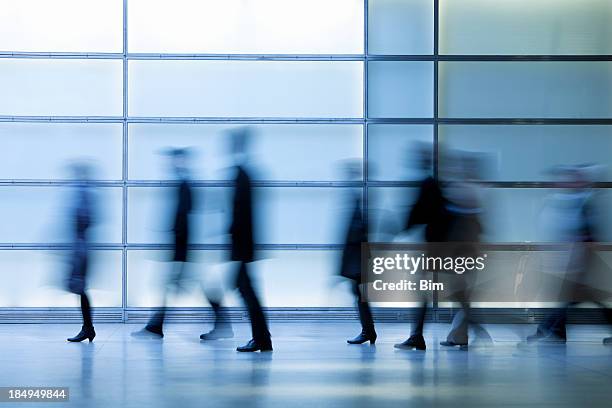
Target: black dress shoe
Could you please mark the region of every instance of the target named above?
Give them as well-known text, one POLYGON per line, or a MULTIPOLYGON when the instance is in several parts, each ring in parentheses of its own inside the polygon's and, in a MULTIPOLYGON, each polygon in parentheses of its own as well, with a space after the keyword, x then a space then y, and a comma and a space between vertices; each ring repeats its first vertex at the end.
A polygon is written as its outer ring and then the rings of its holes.
POLYGON ((468 348, 468 344, 466 343, 457 343, 453 341, 444 341, 440 342, 440 345, 447 347, 458 347, 462 350, 467 350, 468 348))
POLYGON ((377 338, 377 334, 375 333, 366 333, 362 331, 359 335, 352 339, 347 340, 348 345, 349 344, 362 344, 368 341, 371 343, 369 344, 375 344, 375 342, 377 338))
POLYGON ((411 335, 408 339, 401 343, 395 344, 394 347, 399 349, 412 350, 416 349, 417 350, 426 350, 426 344, 424 339, 422 335, 411 335))
POLYGON ((81 342, 87 339, 89 339, 89 343, 93 341, 96 335, 95 331, 93 326, 89 327, 83 326, 80 332, 75 336, 67 339, 67 341, 72 342, 81 342))
POLYGON ((261 344, 257 343, 254 339, 250 339, 248 343, 243 346, 238 347, 236 350, 239 352, 254 352, 259 351, 264 352, 273 351, 271 341, 269 341, 265 344, 261 344))

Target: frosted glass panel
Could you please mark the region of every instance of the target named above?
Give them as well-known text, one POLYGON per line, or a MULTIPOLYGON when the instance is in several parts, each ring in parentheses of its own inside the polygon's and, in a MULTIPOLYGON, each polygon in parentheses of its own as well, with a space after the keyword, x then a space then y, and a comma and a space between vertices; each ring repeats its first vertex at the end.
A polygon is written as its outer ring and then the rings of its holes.
MULTIPOLYGON (((171 243, 171 237, 170 232, 173 226, 176 201, 174 188, 166 187, 130 187, 128 191, 128 243, 171 243)), ((193 210, 191 222, 191 234, 192 243, 228 243, 229 215, 231 210, 232 188, 207 188, 195 187, 193 191, 193 210)))
POLYGON ((38 59, 0 59, 0 115, 51 116, 103 116, 122 115, 122 62, 115 60, 38 59))
MULTIPOLYGON (((363 127, 359 125, 327 125, 275 124, 252 126, 254 138, 250 143, 251 155, 249 160, 257 171, 256 175, 258 179, 273 180, 309 180, 318 181, 341 180, 343 176, 338 167, 341 161, 352 158, 362 159, 363 153, 363 127)), ((168 163, 165 157, 159 154, 165 147, 189 147, 193 154, 190 161, 192 178, 204 180, 209 179, 217 180, 230 178, 227 167, 232 165, 231 159, 228 155, 228 132, 236 125, 131 124, 129 128, 129 175, 131 179, 171 179, 168 163)))
POLYGON ((532 117, 555 118, 565 117, 572 118, 612 118, 612 63, 604 62, 440 62, 440 106, 440 116, 453 118, 474 117, 528 118, 532 117))
POLYGON ((0 123, 0 177, 4 179, 65 179, 71 177, 68 166, 71 161, 77 159, 85 159, 96 167, 92 178, 99 179, 121 179, 122 165, 122 124, 40 123, 0 123))
POLYGON ((128 4, 129 52, 179 53, 298 54, 358 54, 363 52, 363 0, 303 0, 297 1, 275 0, 174 0, 171 6, 165 0, 130 0, 128 4))
MULTIPOLYGON (((551 189, 496 189, 485 190, 483 203, 485 212, 483 218, 483 223, 485 230, 484 239, 491 242, 522 242, 526 241, 545 242, 558 241, 558 229, 566 219, 554 207, 554 194, 561 190, 551 189)), ((603 241, 609 241, 612 237, 612 224, 608 209, 612 204, 612 194, 606 190, 599 190, 594 207, 598 210, 597 225, 598 233, 603 241)))
POLYGON ((415 228, 410 231, 404 231, 408 214, 417 198, 418 188, 392 187, 370 187, 368 190, 368 207, 369 239, 373 242, 419 242, 423 240, 423 229, 419 227, 415 228))
POLYGON ((429 125, 397 125, 377 124, 368 126, 368 176, 370 180, 421 180, 425 174, 417 168, 418 164, 415 148, 417 144, 424 143, 431 147, 433 152, 433 127, 429 125))
MULTIPOLYGON (((68 251, 22 250, 0 250, 0 277, 2 281, 0 288, 0 307, 79 307, 79 297, 65 291, 65 282, 68 272, 67 261, 68 251)), ((108 250, 90 251, 90 268, 88 272, 88 293, 93 307, 122 307, 122 282, 121 251, 108 250)))
POLYGON ((389 55, 412 54, 419 55, 433 53, 433 0, 369 0, 368 5, 368 54, 385 54, 389 55))
MULTIPOLYGON (((72 230, 68 213, 73 191, 65 187, 41 187, 1 186, 0 191, 0 242, 7 243, 63 243, 70 242, 72 230)), ((97 221, 91 232, 91 238, 94 242, 111 243, 121 243, 122 195, 121 188, 104 187, 95 190, 97 221)))
POLYGON ((368 117, 375 118, 401 118, 410 117, 424 118, 433 116, 433 62, 416 62, 396 61, 390 62, 376 61, 368 63, 368 117))
POLYGON ((362 89, 363 75, 363 66, 361 62, 347 61, 218 61, 196 60, 192 61, 168 60, 164 61, 129 61, 129 113, 135 116, 147 116, 268 117, 361 117, 363 105, 362 89))
MULTIPOLYGON (((340 243, 344 238, 341 232, 345 219, 350 214, 345 201, 348 188, 297 188, 291 187, 285 188, 255 188, 256 232, 256 242, 262 244, 321 244, 340 243)), ((170 243, 169 232, 173 222, 172 214, 174 202, 171 188, 159 188, 140 187, 129 189, 128 206, 128 239, 130 243, 170 243)), ((194 192, 195 208, 192 223, 194 227, 192 243, 227 243, 233 192, 231 188, 213 188, 195 188, 194 192)))
POLYGON ((612 3, 608 0, 460 0, 440 0, 440 52, 444 54, 508 54, 529 55, 540 54, 547 55, 570 54, 612 54, 612 24, 612 3))
MULTIPOLYGON (((440 144, 447 148, 484 153, 488 165, 483 175, 486 180, 497 181, 553 181, 550 171, 556 165, 600 164, 604 165, 598 175, 598 181, 612 181, 612 161, 610 153, 612 149, 612 127, 606 126, 440 126, 439 131, 440 144)), ((440 164, 444 165, 442 156, 440 164)))
MULTIPOLYGON (((337 285, 337 271, 341 255, 340 251, 263 251, 259 253, 260 260, 251 264, 254 284, 265 307, 346 307, 355 304, 347 285, 337 285)), ((231 288, 236 271, 237 263, 228 262, 228 254, 218 251, 194 251, 194 261, 188 265, 187 291, 178 296, 169 296, 168 305, 172 307, 205 307, 209 305, 204 298, 202 290, 213 293, 225 288, 224 306, 243 306, 242 300, 233 292, 226 292, 231 288)), ((172 265, 165 261, 169 254, 162 251, 132 251, 128 251, 128 306, 133 307, 155 307, 161 305, 163 284, 172 265)))
POLYGON ((19 0, 2 2, 2 13, 0 13, 0 51, 19 51, 34 52, 38 51, 55 52, 122 52, 122 25, 123 19, 122 0, 98 0, 94 1, 72 0, 19 0))

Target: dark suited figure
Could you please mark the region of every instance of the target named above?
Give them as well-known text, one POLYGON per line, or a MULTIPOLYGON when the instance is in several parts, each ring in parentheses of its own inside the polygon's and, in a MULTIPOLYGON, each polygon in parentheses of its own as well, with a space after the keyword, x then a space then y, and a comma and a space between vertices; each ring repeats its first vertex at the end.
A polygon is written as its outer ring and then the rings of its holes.
MULTIPOLYGON (((449 255, 453 257, 470 257, 475 258, 480 255, 479 244, 483 229, 481 221, 482 208, 480 194, 481 189, 476 182, 479 178, 479 171, 480 163, 478 158, 465 155, 457 157, 458 167, 454 176, 459 178, 451 182, 445 191, 446 201, 446 210, 448 214, 448 228, 446 239, 449 255)), ((439 342, 443 346, 451 347, 458 346, 462 349, 467 349, 468 343, 468 330, 470 326, 476 335, 477 341, 484 344, 493 342, 488 332, 472 317, 470 305, 470 294, 476 278, 476 270, 460 275, 452 274, 457 288, 456 299, 461 305, 461 310, 454 315, 446 341, 439 342)))
MULTIPOLYGON (((428 175, 421 181, 417 200, 408 215, 405 225, 404 230, 408 230, 420 225, 425 225, 425 241, 429 244, 426 248, 427 256, 439 256, 435 243, 443 243, 446 239, 449 221, 449 215, 446 209, 446 201, 443 195, 438 181, 430 174, 432 167, 432 152, 430 147, 420 146, 416 148, 420 157, 418 158, 420 169, 428 175)), ((423 331, 427 307, 427 299, 424 295, 416 317, 415 324, 409 338, 403 342, 394 345, 395 348, 425 350, 426 344, 423 335, 423 331)))
MULTIPOLYGON (((352 192, 349 201, 349 207, 351 211, 344 241, 344 247, 341 260, 340 271, 340 275, 348 279, 351 284, 351 288, 356 300, 362 329, 360 334, 354 338, 346 341, 350 344, 362 344, 369 341, 371 345, 375 343, 377 336, 370 307, 368 302, 364 300, 359 286, 363 283, 361 272, 361 244, 367 241, 367 230, 362 212, 362 203, 361 194, 352 192)), ((347 179, 352 180, 359 179, 360 173, 360 164, 357 162, 351 162, 346 164, 347 179)))
POLYGON ((91 343, 96 335, 92 321, 90 302, 86 292, 89 261, 89 247, 90 241, 89 232, 94 220, 94 195, 88 182, 89 178, 89 168, 84 164, 76 164, 73 169, 76 179, 74 201, 70 216, 72 233, 73 233, 70 266, 70 271, 67 282, 67 287, 70 292, 79 295, 83 322, 82 329, 76 336, 66 339, 71 342, 81 342, 88 338, 91 343))
POLYGON ((255 261, 254 234, 253 199, 251 180, 249 174, 243 165, 243 161, 246 154, 251 132, 246 127, 232 132, 232 149, 236 162, 236 173, 232 212, 232 220, 229 232, 231 237, 231 260, 238 262, 238 271, 235 284, 246 305, 250 319, 252 332, 252 339, 244 345, 236 349, 240 352, 272 351, 272 343, 265 316, 261 304, 253 287, 249 270, 252 262, 255 261))
MULTIPOLYGON (((171 160, 172 170, 178 182, 178 186, 175 190, 175 206, 171 232, 172 234, 173 253, 171 261, 172 271, 165 288, 162 308, 151 317, 145 328, 131 334, 137 337, 164 337, 163 328, 166 312, 166 300, 169 288, 178 291, 181 287, 185 279, 186 266, 190 259, 188 245, 190 241, 191 225, 190 219, 193 208, 193 194, 187 168, 188 151, 184 149, 172 149, 167 152, 171 160)), ((215 327, 219 326, 220 307, 218 302, 210 301, 216 316, 215 327)), ((221 330, 216 333, 218 335, 224 333, 230 338, 233 334, 230 327, 226 330, 221 330)))
MULTIPOLYGON (((567 218, 557 225, 560 231, 558 238, 561 242, 570 243, 571 247, 568 252, 569 259, 566 272, 561 289, 561 296, 565 306, 550 314, 538 327, 536 333, 527 337, 527 343, 532 343, 537 341, 565 343, 567 338, 566 331, 567 314, 569 308, 584 302, 591 302, 601 308, 608 325, 612 325, 612 310, 607 307, 595 290, 589 284, 591 275, 595 272, 595 268, 598 257, 593 245, 598 242, 601 235, 597 227, 597 214, 595 203, 595 194, 592 190, 592 181, 589 177, 590 166, 576 166, 556 170, 565 177, 568 181, 560 185, 567 188, 562 197, 563 206, 567 218)), ((612 337, 604 338, 604 344, 608 345, 612 344, 612 337)))

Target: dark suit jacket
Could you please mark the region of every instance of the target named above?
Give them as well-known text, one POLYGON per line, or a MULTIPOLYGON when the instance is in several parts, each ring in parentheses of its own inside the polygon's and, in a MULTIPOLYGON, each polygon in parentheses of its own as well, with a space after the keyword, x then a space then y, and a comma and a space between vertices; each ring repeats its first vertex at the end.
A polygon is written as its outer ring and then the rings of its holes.
POLYGON ((231 253, 231 259, 235 261, 250 262, 254 261, 254 243, 253 220, 253 213, 252 190, 250 177, 242 166, 238 166, 235 182, 235 189, 233 201, 232 221, 230 231, 232 248, 231 253))
POLYGON ((174 224, 172 229, 174 236, 174 242, 175 248, 174 261, 186 261, 187 253, 187 247, 189 240, 189 234, 190 230, 189 225, 189 217, 192 210, 192 194, 191 187, 187 179, 181 179, 177 192, 177 198, 174 224))
POLYGON ((446 201, 443 195, 438 182, 433 177, 428 177, 421 182, 419 193, 417 200, 409 214, 406 222, 405 229, 409 229, 416 225, 425 225, 425 240, 428 242, 445 242, 447 238, 447 233, 449 226, 449 220, 450 216, 446 209, 446 201))
POLYGON ((367 229, 362 215, 361 202, 359 196, 356 196, 353 202, 353 208, 346 235, 342 257, 340 272, 341 276, 361 282, 361 244, 367 241, 367 229))

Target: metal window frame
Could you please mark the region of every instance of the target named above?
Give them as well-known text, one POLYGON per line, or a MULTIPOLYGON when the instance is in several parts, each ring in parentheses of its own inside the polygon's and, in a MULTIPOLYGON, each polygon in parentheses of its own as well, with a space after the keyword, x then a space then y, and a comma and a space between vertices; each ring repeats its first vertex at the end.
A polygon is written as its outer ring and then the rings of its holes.
MULTIPOLYGON (((417 187, 419 181, 371 180, 368 171, 369 146, 368 131, 369 125, 379 124, 432 125, 434 149, 434 176, 438 178, 439 158, 438 152, 439 126, 446 125, 612 125, 612 118, 441 118, 438 111, 439 85, 439 62, 455 61, 472 62, 502 61, 541 62, 612 62, 612 55, 439 55, 439 0, 433 0, 433 54, 423 55, 388 55, 370 54, 368 49, 369 1, 364 0, 363 34, 364 48, 363 54, 221 54, 130 53, 128 49, 128 0, 123 0, 122 53, 56 52, 20 52, 0 51, 0 58, 41 59, 113 59, 122 61, 122 116, 0 116, 0 123, 122 123, 122 180, 97 180, 92 183, 99 187, 122 188, 122 237, 120 243, 99 243, 92 245, 95 250, 122 250, 122 294, 121 321, 127 321, 129 312, 140 309, 128 307, 127 296, 128 273, 127 266, 127 256, 129 250, 169 250, 169 245, 133 243, 128 242, 128 193, 130 188, 147 187, 168 187, 176 184, 167 180, 130 180, 128 171, 129 123, 171 124, 357 124, 362 126, 363 175, 360 182, 308 180, 285 181, 279 180, 259 180, 254 183, 256 187, 298 187, 361 188, 363 196, 363 213, 367 223, 369 189, 379 187, 417 187), (225 117, 148 117, 128 116, 128 64, 130 60, 229 60, 264 61, 363 61, 363 115, 356 118, 309 118, 225 117), (368 118, 368 65, 369 61, 433 61, 433 116, 426 118, 368 118)), ((286 244, 259 244, 258 248, 264 250, 342 250, 341 244, 286 244)), ((0 243, 0 250, 67 250, 67 245, 44 243, 0 243)), ((71 184, 68 180, 50 180, 0 179, 0 188, 4 186, 59 186, 71 184)), ((499 188, 555 188, 556 184, 548 182, 514 181, 510 182, 485 182, 489 186, 499 188)), ((231 187, 233 182, 224 180, 195 180, 194 184, 199 187, 231 187)), ((193 244, 192 248, 198 250, 227 250, 229 246, 222 244, 193 244)), ((536 250, 545 244, 500 244, 509 248, 526 248, 536 250)), ((612 182, 597 183, 598 188, 612 188, 612 182)), ((440 310, 435 298, 433 311, 436 315, 440 310)))

